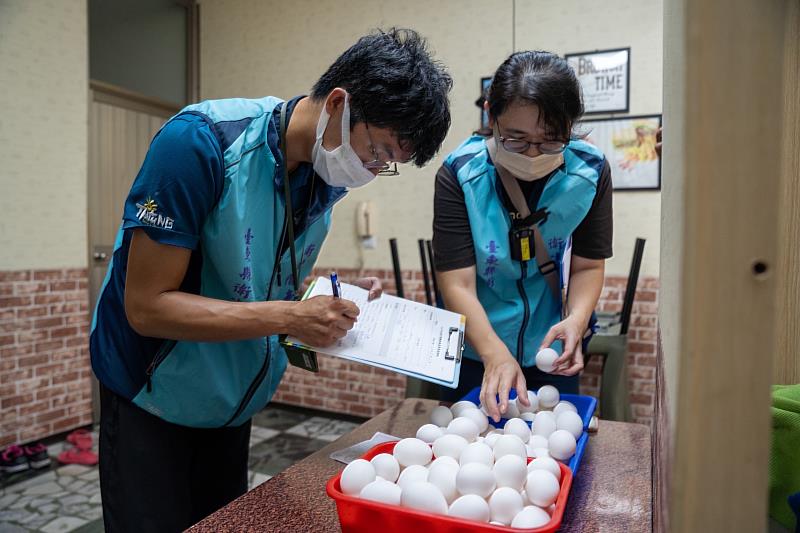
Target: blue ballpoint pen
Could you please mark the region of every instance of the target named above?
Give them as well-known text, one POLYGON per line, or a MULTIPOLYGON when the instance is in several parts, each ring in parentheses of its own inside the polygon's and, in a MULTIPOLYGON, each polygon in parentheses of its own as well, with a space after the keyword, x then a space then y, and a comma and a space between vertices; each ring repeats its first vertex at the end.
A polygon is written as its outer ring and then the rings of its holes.
POLYGON ((338 277, 335 271, 330 273, 330 277, 332 288, 333 298, 339 298, 341 292, 338 277))

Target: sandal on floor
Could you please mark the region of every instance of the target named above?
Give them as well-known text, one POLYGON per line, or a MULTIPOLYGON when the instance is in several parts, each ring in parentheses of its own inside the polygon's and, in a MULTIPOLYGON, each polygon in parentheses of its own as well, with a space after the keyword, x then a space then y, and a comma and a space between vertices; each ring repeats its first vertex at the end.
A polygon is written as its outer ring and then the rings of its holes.
POLYGON ((66 438, 67 442, 71 443, 81 450, 91 450, 93 443, 93 437, 90 430, 82 428, 83 429, 77 429, 70 433, 66 438))
POLYGON ((95 466, 98 462, 98 455, 90 450, 76 448, 72 448, 61 452, 58 456, 58 462, 65 464, 78 464, 88 466, 95 466))

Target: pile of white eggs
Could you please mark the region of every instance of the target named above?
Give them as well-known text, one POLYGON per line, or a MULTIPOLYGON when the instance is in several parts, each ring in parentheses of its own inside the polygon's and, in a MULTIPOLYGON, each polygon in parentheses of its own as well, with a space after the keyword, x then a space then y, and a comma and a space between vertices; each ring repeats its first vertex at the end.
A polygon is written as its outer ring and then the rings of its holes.
POLYGON ((378 454, 369 461, 361 458, 352 462, 342 472, 340 484, 344 494, 432 513, 516 528, 535 528, 549 523, 560 490, 561 472, 558 461, 568 461, 575 452, 576 442, 583 430, 583 422, 573 403, 561 401, 556 387, 544 386, 537 393, 528 390, 529 408, 512 399, 506 414, 508 419, 502 430, 491 427, 484 411, 472 402, 460 401, 451 407, 439 406, 432 411, 431 422, 420 427, 415 438, 402 439, 395 446, 392 454, 378 454))

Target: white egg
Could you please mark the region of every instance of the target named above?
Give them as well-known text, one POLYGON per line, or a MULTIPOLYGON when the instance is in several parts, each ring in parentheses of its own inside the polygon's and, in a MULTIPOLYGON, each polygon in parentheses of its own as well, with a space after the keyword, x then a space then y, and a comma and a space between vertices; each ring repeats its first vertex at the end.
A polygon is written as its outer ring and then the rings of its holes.
POLYGON ((347 465, 342 473, 340 480, 340 484, 342 491, 346 494, 355 496, 359 494, 364 487, 376 479, 376 472, 374 466, 369 461, 362 459, 356 459, 347 465))
POLYGON ((480 442, 474 442, 469 444, 462 452, 459 458, 459 464, 463 466, 468 463, 477 462, 485 464, 490 467, 492 467, 494 463, 494 458, 492 448, 485 444, 480 442))
POLYGON ((568 401, 563 400, 558 402, 558 404, 553 408, 553 412, 556 417, 561 413, 565 411, 572 411, 577 413, 577 409, 575 405, 568 401))
POLYGON ((526 506, 515 516, 511 523, 511 528, 528 529, 537 528, 546 525, 550 520, 550 515, 544 510, 536 506, 526 506))
POLYGON ((484 443, 488 445, 490 448, 494 448, 494 444, 495 445, 497 440, 502 434, 503 433, 496 432, 492 432, 487 435, 484 440, 484 443))
POLYGON ((474 409, 464 409, 461 414, 461 417, 469 418, 471 420, 477 425, 479 430, 479 434, 483 433, 488 429, 489 423, 488 418, 486 415, 476 408, 474 409))
POLYGON ((400 466, 405 467, 412 465, 420 465, 425 466, 431 461, 433 453, 429 445, 420 439, 414 438, 406 438, 399 441, 394 448, 393 454, 400 466))
POLYGON ((530 439, 528 443, 531 449, 542 448, 548 448, 548 438, 541 435, 532 434, 530 439))
POLYGON ((453 459, 458 460, 464 448, 469 444, 465 438, 454 434, 446 434, 433 442, 433 454, 438 458, 446 456, 452 457, 453 459))
POLYGON ((523 509, 524 505, 523 499, 518 491, 509 487, 501 487, 494 491, 489 500, 489 506, 492 520, 502 523, 506 525, 510 524, 516 515, 523 509))
POLYGON ((505 526, 508 524, 503 524, 502 522, 492 521, 490 521, 489 524, 492 525, 496 525, 505 526))
POLYGON ((495 459, 495 461, 506 455, 516 455, 524 459, 527 457, 527 451, 524 443, 518 436, 509 434, 507 435, 503 435, 498 438, 493 448, 495 459))
POLYGON ((494 490, 496 485, 494 475, 490 467, 481 463, 468 463, 460 468, 456 477, 456 485, 459 493, 463 495, 470 494, 476 494, 486 499, 494 490))
POLYGON ((560 429, 551 434, 548 440, 549 445, 548 448, 551 456, 556 459, 563 461, 567 461, 575 453, 576 447, 576 440, 572 433, 566 430, 560 429))
POLYGON ((533 421, 535 417, 535 413, 533 412, 523 412, 519 415, 521 419, 527 422, 533 422, 533 421))
POLYGON ((377 476, 385 480, 393 483, 396 482, 400 472, 400 465, 393 455, 386 453, 381 453, 372 458, 370 461, 374 466, 377 476))
POLYGON ((515 455, 510 454, 502 457, 495 462, 493 469, 497 487, 510 487, 518 491, 522 489, 527 475, 527 470, 525 460, 515 455))
POLYGON ((428 481, 429 473, 428 469, 426 467, 419 465, 412 465, 407 467, 401 472, 397 481, 397 485, 404 488, 412 483, 428 481))
POLYGON ((560 489, 559 482, 553 474, 547 470, 537 469, 528 473, 526 480, 525 490, 529 500, 534 505, 546 508, 556 501, 560 489))
POLYGON ((559 356, 557 352, 551 348, 544 348, 537 353, 535 359, 535 363, 538 369, 546 373, 551 373, 555 368, 554 363, 559 356))
POLYGON ((545 411, 541 411, 537 413, 532 425, 531 430, 532 434, 547 437, 555 431, 556 431, 556 421, 552 413, 545 411))
MULTIPOLYGON (((530 406, 528 407, 523 406, 520 402, 516 403, 521 414, 530 413, 534 413, 538 410, 539 406, 538 397, 534 391, 528 390, 527 394, 530 406)), ((520 417, 524 419, 521 415, 520 417)))
POLYGON ((583 434, 583 420, 577 413, 569 410, 566 410, 557 415, 556 420, 556 426, 558 430, 568 430, 577 440, 583 434))
POLYGON ((539 401, 539 407, 543 409, 552 409, 559 401, 560 395, 557 389, 551 385, 544 385, 539 389, 537 394, 539 401))
POLYGON ((478 408, 478 406, 472 402, 467 400, 463 400, 453 404, 450 409, 454 418, 460 417, 463 410, 469 409, 478 408))
POLYGON ((444 434, 440 427, 433 424, 425 424, 418 429, 416 434, 416 438, 421 440, 426 443, 431 443, 444 434))
POLYGON ((433 460, 428 467, 429 471, 431 472, 439 468, 448 468, 457 471, 460 467, 457 460, 450 456, 441 456, 433 460))
POLYGON ((448 507, 447 503, 443 495, 435 485, 427 482, 415 482, 402 489, 401 498, 401 505, 410 508, 433 513, 446 515, 448 507))
POLYGON ((532 460, 527 466, 527 471, 531 472, 535 470, 545 470, 551 472, 560 482, 561 476, 561 470, 558 462, 550 457, 540 457, 532 460))
POLYGON ((504 434, 509 435, 517 435, 525 444, 529 441, 531 434, 531 430, 525 421, 520 418, 512 418, 507 421, 504 427, 504 434))
POLYGON ((451 504, 448 511, 448 515, 451 516, 481 522, 488 522, 490 517, 490 509, 488 503, 484 499, 477 495, 473 494, 469 494, 460 497, 451 504))
POLYGON ((457 464, 451 466, 450 464, 441 463, 438 465, 432 465, 429 470, 427 481, 433 484, 438 488, 445 498, 448 504, 452 503, 459 495, 457 490, 456 479, 459 469, 457 464))
POLYGON ((437 426, 442 427, 446 427, 453 418, 452 410, 446 406, 441 405, 434 408, 431 414, 431 423, 437 426))
POLYGON ((358 496, 364 499, 380 502, 392 505, 400 505, 402 488, 401 487, 382 478, 378 478, 364 487, 358 496))
POLYGON ((535 458, 546 457, 550 457, 551 455, 548 448, 545 448, 541 447, 539 448, 535 448, 531 450, 531 454, 530 457, 535 458))
POLYGON ((507 405, 507 409, 505 413, 502 413, 502 417, 507 419, 514 418, 518 418, 520 414, 519 407, 515 398, 514 400, 509 400, 507 405))
POLYGON ((448 434, 454 434, 459 435, 464 438, 469 442, 473 442, 480 432, 477 424, 470 419, 465 417, 458 417, 453 419, 447 427, 446 432, 448 434))

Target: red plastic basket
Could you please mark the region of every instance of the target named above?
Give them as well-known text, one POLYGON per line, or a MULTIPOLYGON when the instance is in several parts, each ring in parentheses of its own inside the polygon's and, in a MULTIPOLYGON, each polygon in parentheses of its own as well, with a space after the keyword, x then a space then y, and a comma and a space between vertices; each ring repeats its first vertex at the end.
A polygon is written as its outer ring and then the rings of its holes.
MULTIPOLYGON (((403 507, 385 504, 344 494, 341 490, 340 484, 341 472, 328 481, 326 487, 327 493, 336 503, 340 523, 343 533, 372 533, 376 531, 383 533, 407 533, 412 531, 442 533, 501 532, 554 533, 560 527, 572 481, 572 472, 566 465, 559 463, 561 471, 560 491, 555 503, 555 510, 549 523, 544 526, 533 529, 516 529, 423 512, 403 507)), ((368 460, 381 453, 392 453, 396 442, 387 442, 374 447, 361 457, 368 460)))

